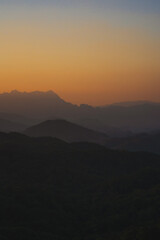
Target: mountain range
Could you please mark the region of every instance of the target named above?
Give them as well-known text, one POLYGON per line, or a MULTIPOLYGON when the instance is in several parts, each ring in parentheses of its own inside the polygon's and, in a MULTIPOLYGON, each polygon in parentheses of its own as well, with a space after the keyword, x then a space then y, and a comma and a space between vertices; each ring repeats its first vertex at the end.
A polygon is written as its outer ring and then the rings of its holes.
POLYGON ((11 121, 11 116, 21 116, 21 121, 18 120, 19 123, 30 125, 30 126, 49 119, 65 119, 93 130, 99 131, 115 137, 130 136, 134 133, 145 132, 149 132, 160 128, 160 103, 155 103, 143 101, 111 104, 111 105, 95 107, 84 104, 81 104, 80 106, 69 103, 65 101, 52 91, 44 92, 29 92, 31 93, 23 92, 13 91, 9 93, 4 93, 0 94, 0 114, 1 118, 11 121), (10 117, 4 117, 4 114, 10 116, 10 117))
POLYGON ((14 91, 10 93, 0 94, 0 210, 1 214, 0 223, 0 239, 4 240, 13 239, 39 240, 44 239, 71 240, 129 240, 134 239, 141 240, 160 239, 160 226, 159 222, 160 210, 160 109, 160 103, 139 102, 122 103, 96 107, 85 105, 75 105, 66 102, 53 92, 42 92, 22 93, 14 91))
POLYGON ((61 119, 55 120, 49 120, 33 126, 26 129, 23 133, 29 136, 34 137, 50 137, 57 138, 63 140, 67 142, 91 142, 95 143, 100 144, 108 148, 126 151, 133 151, 131 152, 138 151, 150 152, 160 154, 160 132, 158 131, 156 132, 136 134, 128 137, 120 137, 116 138, 110 137, 103 133, 89 129, 65 120, 61 119))

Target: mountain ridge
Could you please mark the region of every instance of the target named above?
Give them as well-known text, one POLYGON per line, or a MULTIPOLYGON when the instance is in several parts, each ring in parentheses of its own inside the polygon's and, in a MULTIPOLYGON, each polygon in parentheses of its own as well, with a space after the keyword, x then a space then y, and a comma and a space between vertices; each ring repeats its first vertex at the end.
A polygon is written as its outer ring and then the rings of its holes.
POLYGON ((38 123, 44 121, 47 119, 65 119, 69 121, 74 122, 77 124, 83 125, 88 128, 92 128, 94 130, 102 131, 107 134, 109 132, 114 136, 128 136, 129 132, 139 132, 146 131, 148 132, 153 130, 160 129, 160 103, 155 103, 149 102, 133 104, 133 102, 127 106, 116 105, 112 104, 104 107, 94 107, 86 104, 82 104, 79 106, 65 101, 52 91, 44 92, 37 91, 29 93, 26 92, 24 93, 16 91, 12 91, 11 93, 0 94, 0 112, 13 113, 20 114, 29 118, 36 119, 38 123), (110 127, 111 131, 108 131, 110 127))
POLYGON ((44 136, 58 138, 65 141, 70 142, 77 142, 82 141, 93 142, 101 144, 105 144, 106 140, 109 137, 103 133, 97 132, 74 123, 68 121, 63 119, 58 119, 54 120, 47 120, 31 127, 25 130, 24 133, 25 134, 29 136, 36 137, 46 137, 44 136))

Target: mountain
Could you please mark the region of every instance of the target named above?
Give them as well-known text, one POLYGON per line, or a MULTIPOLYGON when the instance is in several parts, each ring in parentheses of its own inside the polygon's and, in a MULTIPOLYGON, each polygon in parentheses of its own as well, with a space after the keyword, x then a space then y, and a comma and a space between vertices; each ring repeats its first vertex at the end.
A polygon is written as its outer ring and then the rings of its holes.
POLYGON ((35 118, 42 118, 47 116, 53 111, 55 111, 55 109, 60 108, 64 104, 65 106, 65 103, 58 95, 51 91, 45 92, 41 92, 37 91, 33 92, 19 92, 15 90, 9 93, 4 93, 0 94, 0 112, 13 113, 35 118))
POLYGON ((136 151, 140 151, 149 152, 160 154, 160 135, 159 131, 150 134, 146 133, 137 134, 126 137, 122 137, 112 138, 107 136, 107 135, 100 132, 91 130, 80 125, 75 124, 65 120, 57 119, 59 120, 49 120, 33 126, 25 130, 24 133, 29 136, 38 137, 44 137, 44 136, 57 138, 63 140, 67 142, 93 142, 104 145, 109 148, 120 150, 136 151))
POLYGON ((25 116, 26 115, 12 113, 10 112, 0 112, 0 119, 4 119, 12 122, 16 122, 22 124, 22 125, 26 125, 26 127, 35 124, 39 122, 39 119, 37 119, 25 116))
POLYGON ((106 122, 110 125, 116 126, 120 128, 121 129, 127 129, 136 132, 150 132, 151 130, 158 129, 160 128, 160 104, 158 103, 154 103, 150 102, 148 103, 144 103, 140 104, 138 101, 138 104, 131 105, 127 106, 122 106, 112 105, 105 107, 102 108, 102 113, 101 118, 106 119, 106 122))
POLYGON ((148 134, 145 133, 136 135, 130 137, 122 138, 117 138, 109 139, 106 144, 106 146, 110 148, 123 150, 134 151, 140 151, 151 152, 155 153, 160 154, 160 132, 157 131, 156 133, 148 134))
POLYGON ((133 135, 132 131, 130 131, 126 129, 115 127, 111 125, 106 124, 106 121, 102 119, 90 118, 86 119, 80 119, 75 122, 77 122, 81 125, 87 128, 89 128, 100 132, 104 132, 106 134, 111 137, 124 137, 133 135))
POLYGON ((160 198, 160 156, 148 153, 130 153, 126 151, 116 151, 106 149, 105 147, 90 143, 69 143, 48 137, 34 138, 28 137, 24 135, 15 133, 8 134, 0 133, 0 210, 1 214, 0 221, 0 239, 5 240, 11 239, 40 240, 44 239, 51 240, 55 239, 60 240, 78 240, 82 239, 91 240, 104 239, 111 240, 129 240, 134 239, 147 240, 160 238, 159 212, 160 198))
POLYGON ((160 105, 160 103, 158 102, 154 102, 146 101, 140 100, 142 101, 131 101, 121 102, 113 103, 112 106, 121 106, 128 107, 132 106, 143 105, 147 104, 148 106, 148 104, 155 105, 160 105))
POLYGON ((68 142, 78 142, 82 141, 91 142, 95 142, 101 144, 105 144, 107 137, 107 135, 88 129, 76 124, 70 122, 65 120, 57 119, 59 120, 49 120, 36 125, 29 128, 24 132, 27 135, 37 137, 51 136, 52 137, 61 139, 68 142))
POLYGON ((97 131, 102 131, 108 135, 115 136, 128 136, 132 134, 132 132, 140 133, 141 132, 148 132, 153 131, 160 128, 160 103, 155 103, 142 101, 134 102, 130 102, 117 104, 113 104, 103 107, 102 106, 96 107, 90 106, 85 104, 81 104, 80 106, 69 103, 65 101, 52 91, 44 92, 29 92, 31 93, 23 92, 13 91, 10 93, 6 93, 0 94, 0 112, 5 112, 9 114, 13 114, 22 115, 29 119, 36 120, 32 124, 49 119, 65 119, 72 122, 79 124, 97 131))
POLYGON ((0 131, 7 132, 15 131, 19 132, 24 131, 27 126, 23 124, 16 122, 10 121, 5 119, 1 119, 0 117, 0 131))

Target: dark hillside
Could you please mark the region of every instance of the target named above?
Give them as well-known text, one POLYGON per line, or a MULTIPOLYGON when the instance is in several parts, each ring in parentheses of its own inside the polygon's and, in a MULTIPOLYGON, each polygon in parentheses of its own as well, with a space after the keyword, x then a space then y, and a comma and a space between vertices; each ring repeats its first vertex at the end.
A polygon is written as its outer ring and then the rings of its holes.
POLYGON ((74 143, 70 144, 57 139, 49 138, 33 138, 23 135, 15 133, 10 134, 0 133, 0 209, 1 213, 0 224, 0 239, 22 239, 33 240, 46 239, 51 240, 55 239, 62 240, 70 239, 77 240, 83 239, 90 240, 118 240, 129 240, 133 239, 146 240, 155 239, 160 232, 160 156, 147 153, 133 153, 109 150, 102 146, 90 143, 74 143))

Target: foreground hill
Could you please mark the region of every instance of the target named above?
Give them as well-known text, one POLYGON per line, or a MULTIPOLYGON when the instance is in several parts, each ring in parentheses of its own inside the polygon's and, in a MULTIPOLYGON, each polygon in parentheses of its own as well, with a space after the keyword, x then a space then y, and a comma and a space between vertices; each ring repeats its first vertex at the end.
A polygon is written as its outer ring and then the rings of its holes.
POLYGON ((0 210, 1 214, 0 223, 0 239, 27 240, 40 240, 42 239, 51 240, 55 239, 60 240, 107 240, 141 240, 160 239, 160 233, 160 157, 153 154, 145 153, 133 153, 108 150, 104 147, 95 144, 87 143, 75 143, 71 144, 52 138, 32 138, 22 135, 14 133, 10 134, 0 133, 0 210))
POLYGON ((107 137, 105 134, 94 131, 81 126, 70 122, 65 120, 49 120, 36 125, 31 127, 26 130, 24 134, 35 137, 41 137, 48 136, 61 139, 62 140, 69 142, 76 142, 83 141, 90 142, 94 142, 102 144, 105 144, 107 137))

